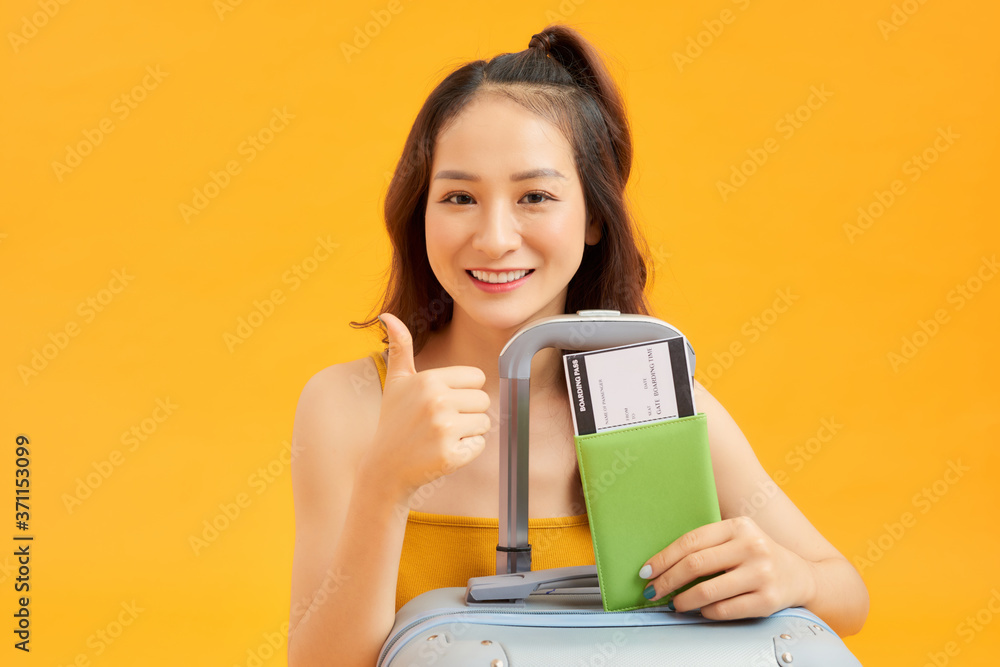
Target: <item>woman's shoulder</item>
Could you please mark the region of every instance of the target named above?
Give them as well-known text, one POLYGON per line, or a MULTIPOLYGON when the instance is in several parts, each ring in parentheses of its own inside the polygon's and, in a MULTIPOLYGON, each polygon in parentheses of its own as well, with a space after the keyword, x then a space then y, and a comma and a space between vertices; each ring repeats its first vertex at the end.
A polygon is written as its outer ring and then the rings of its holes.
POLYGON ((375 358, 376 352, 363 357, 330 365, 316 372, 306 383, 303 392, 308 391, 330 394, 347 401, 368 399, 381 395, 381 386, 380 373, 384 373, 384 365, 381 371, 375 358))
POLYGON ((301 392, 296 409, 294 431, 307 440, 306 446, 327 449, 335 448, 340 456, 356 457, 363 445, 373 434, 377 423, 381 398, 381 384, 377 365, 373 357, 369 356, 330 365, 316 372, 305 384, 301 392))

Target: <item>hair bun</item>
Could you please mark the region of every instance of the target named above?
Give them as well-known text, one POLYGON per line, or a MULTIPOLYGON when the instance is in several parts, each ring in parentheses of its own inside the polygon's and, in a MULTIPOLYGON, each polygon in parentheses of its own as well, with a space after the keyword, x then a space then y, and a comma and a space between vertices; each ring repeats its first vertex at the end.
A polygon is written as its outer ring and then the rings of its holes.
POLYGON ((540 48, 547 53, 551 51, 551 39, 549 35, 543 32, 544 33, 537 33, 532 36, 529 42, 528 48, 537 47, 535 48, 540 48))

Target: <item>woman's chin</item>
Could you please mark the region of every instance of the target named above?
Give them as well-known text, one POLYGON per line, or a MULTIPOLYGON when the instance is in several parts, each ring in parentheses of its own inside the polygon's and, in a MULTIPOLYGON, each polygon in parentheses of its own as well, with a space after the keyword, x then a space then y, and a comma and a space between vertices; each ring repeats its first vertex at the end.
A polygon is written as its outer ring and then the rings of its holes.
POLYGON ((484 315, 475 319, 477 325, 486 328, 501 332, 508 338, 521 329, 542 319, 563 313, 555 311, 551 312, 519 313, 507 313, 500 315, 496 314, 484 315))

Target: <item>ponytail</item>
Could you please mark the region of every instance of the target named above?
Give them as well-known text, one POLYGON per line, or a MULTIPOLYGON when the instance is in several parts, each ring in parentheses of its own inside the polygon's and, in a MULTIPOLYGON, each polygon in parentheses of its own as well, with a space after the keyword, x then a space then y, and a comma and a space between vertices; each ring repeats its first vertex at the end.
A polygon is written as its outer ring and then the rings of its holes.
POLYGON ((566 70, 573 82, 593 98, 600 106, 617 162, 619 177, 622 183, 627 183, 631 168, 632 156, 631 133, 623 99, 617 87, 596 48, 576 31, 564 25, 556 24, 546 27, 542 32, 534 35, 529 43, 529 48, 535 43, 566 70))

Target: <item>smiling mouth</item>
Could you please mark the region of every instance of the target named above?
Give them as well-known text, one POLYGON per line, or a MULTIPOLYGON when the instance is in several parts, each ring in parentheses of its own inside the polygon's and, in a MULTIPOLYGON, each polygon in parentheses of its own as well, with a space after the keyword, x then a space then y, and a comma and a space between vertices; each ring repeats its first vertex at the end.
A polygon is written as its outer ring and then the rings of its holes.
POLYGON ((502 272, 491 272, 475 270, 467 270, 466 272, 475 279, 488 284, 503 284, 515 281, 527 275, 533 273, 534 269, 521 270, 502 272))

